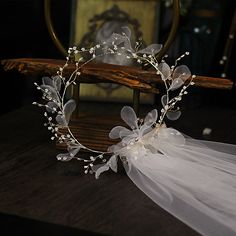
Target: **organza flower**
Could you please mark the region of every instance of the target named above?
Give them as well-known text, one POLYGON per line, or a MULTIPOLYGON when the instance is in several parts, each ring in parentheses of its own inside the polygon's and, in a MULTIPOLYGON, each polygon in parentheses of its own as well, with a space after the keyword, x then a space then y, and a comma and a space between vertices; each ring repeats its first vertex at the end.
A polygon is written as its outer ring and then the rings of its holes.
POLYGON ((109 134, 110 139, 114 139, 121 138, 122 140, 121 142, 112 146, 107 149, 115 154, 108 160, 106 164, 92 167, 95 173, 95 177, 98 178, 100 174, 110 169, 117 173, 117 156, 122 154, 121 150, 125 147, 129 149, 128 145, 135 147, 134 154, 136 154, 135 159, 138 156, 145 156, 147 151, 143 145, 144 144, 135 146, 136 143, 146 134, 152 130, 152 127, 155 123, 157 119, 158 115, 157 110, 155 109, 148 113, 145 118, 143 122, 138 119, 133 109, 128 106, 124 106, 121 111, 121 118, 131 129, 121 126, 117 126, 112 129, 109 134))
POLYGON ((152 127, 155 123, 157 119, 158 115, 158 113, 156 109, 153 110, 147 114, 144 120, 145 121, 140 121, 137 117, 134 111, 131 107, 127 106, 126 106, 122 108, 121 113, 121 117, 122 119, 131 129, 121 126, 117 126, 112 129, 109 134, 110 139, 118 139, 118 138, 122 139, 120 146, 126 146, 135 142, 139 140, 146 134, 152 130, 152 127))
POLYGON ((191 73, 189 69, 186 65, 182 65, 178 66, 173 69, 165 62, 163 62, 158 65, 159 74, 161 75, 161 79, 164 81, 168 80, 172 82, 171 83, 168 89, 172 91, 177 89, 180 88, 191 75, 191 73))
POLYGON ((154 55, 158 53, 161 50, 162 46, 161 44, 152 44, 148 46, 147 47, 137 51, 133 49, 131 42, 132 42, 131 37, 132 34, 130 29, 126 26, 121 28, 122 29, 122 33, 121 34, 115 33, 113 33, 109 39, 105 42, 109 45, 110 44, 114 45, 119 45, 123 44, 123 48, 127 51, 131 53, 142 54, 154 55))

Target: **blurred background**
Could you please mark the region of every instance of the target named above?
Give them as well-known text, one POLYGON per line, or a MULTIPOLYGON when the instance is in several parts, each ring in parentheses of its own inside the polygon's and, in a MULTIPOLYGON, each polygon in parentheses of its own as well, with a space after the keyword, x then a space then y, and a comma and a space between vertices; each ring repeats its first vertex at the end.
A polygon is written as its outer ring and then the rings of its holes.
MULTIPOLYGON (((236 29, 235 0, 182 0, 180 22, 176 38, 168 52, 170 60, 176 58, 186 51, 191 51, 190 56, 183 61, 189 67, 193 74, 217 77, 226 77, 236 82, 235 63, 235 44, 233 39, 236 29)), ((92 14, 101 16, 103 12, 114 10, 114 6, 120 10, 130 15, 131 19, 136 19, 141 26, 135 30, 137 37, 142 36, 147 43, 157 42, 161 44, 165 42, 171 26, 173 13, 171 0, 154 1, 152 0, 145 1, 93 0, 51 0, 51 11, 55 29, 60 39, 66 48, 76 41, 80 45, 86 45, 87 41, 85 35, 91 33, 91 24, 92 14), (135 11, 131 12, 137 2, 145 4, 145 9, 140 9, 143 13, 142 17, 138 12, 140 17, 133 15, 135 11), (147 17, 153 14, 153 18, 147 21, 147 17), (99 8, 95 6, 99 3, 99 8), (154 9, 152 4, 156 4, 154 9), (145 35, 149 37, 145 40, 145 35)), ((64 59, 65 57, 56 47, 51 39, 47 29, 44 17, 44 5, 42 0, 23 0, 19 1, 15 0, 0 0, 0 23, 1 27, 0 44, 0 59, 17 58, 45 58, 64 59)), ((33 85, 33 81, 39 81, 41 78, 27 77, 13 71, 9 71, 5 72, 1 65, 0 70, 1 88, 0 97, 0 115, 31 103, 38 96, 33 85)), ((184 105, 194 108, 208 104, 214 106, 221 106, 234 108, 236 103, 235 89, 228 91, 196 88, 192 90, 191 100, 184 105)))

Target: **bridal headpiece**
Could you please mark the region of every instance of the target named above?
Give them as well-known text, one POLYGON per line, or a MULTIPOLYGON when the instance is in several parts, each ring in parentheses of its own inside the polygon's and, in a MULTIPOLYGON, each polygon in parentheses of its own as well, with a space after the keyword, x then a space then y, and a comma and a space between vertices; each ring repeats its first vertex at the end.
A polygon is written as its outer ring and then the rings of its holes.
POLYGON ((97 178, 102 170, 107 170, 110 165, 112 171, 116 169, 110 164, 116 165, 114 155, 119 157, 119 150, 130 149, 133 144, 137 142, 140 144, 145 135, 155 129, 157 131, 160 127, 164 125, 164 117, 173 120, 178 119, 181 113, 178 107, 176 107, 176 103, 181 100, 183 95, 187 94, 187 87, 194 84, 190 71, 186 65, 178 65, 178 61, 189 53, 186 53, 176 60, 176 64, 171 67, 163 60, 160 64, 156 59, 156 55, 160 50, 162 46, 158 44, 153 44, 143 49, 139 50, 140 43, 137 42, 133 50, 131 43, 131 33, 128 27, 123 27, 123 34, 113 34, 110 39, 102 43, 87 49, 83 48, 79 49, 76 47, 69 48, 65 64, 58 71, 56 76, 51 77, 43 77, 41 86, 35 83, 37 89, 42 90, 43 98, 47 102, 44 104, 34 102, 33 104, 47 108, 43 115, 48 119, 45 125, 52 134, 51 140, 57 139, 61 143, 65 143, 69 152, 57 155, 57 159, 61 161, 68 161, 74 158, 85 162, 85 173, 91 172, 95 172, 97 178), (144 120, 137 118, 134 110, 130 107, 124 107, 121 111, 121 117, 125 123, 129 126, 130 130, 124 127, 117 126, 112 129, 109 135, 110 139, 122 139, 121 143, 109 148, 108 152, 101 152, 98 150, 92 150, 81 143, 76 139, 71 130, 69 124, 72 113, 76 107, 74 99, 66 99, 67 90, 71 85, 76 84, 77 77, 81 75, 80 70, 84 65, 101 57, 113 54, 120 56, 130 60, 132 59, 139 63, 147 63, 151 65, 161 77, 166 89, 166 93, 161 97, 162 107, 159 117, 156 109, 150 112, 144 120), (70 63, 75 63, 75 69, 71 74, 69 78, 65 78, 63 73, 65 69, 70 63), (79 152, 82 148, 91 152, 90 160, 84 159, 79 157, 79 152), (171 97, 171 91, 180 89, 178 95, 171 97), (67 128, 68 134, 59 133, 61 127, 67 128), (94 166, 101 161, 104 166, 98 169, 94 166), (113 161, 106 157, 103 156, 108 153, 113 161), (79 58, 74 62, 72 58, 79 58), (91 56, 85 61, 83 60, 91 56))
POLYGON ((189 54, 187 52, 178 58, 172 67, 167 64, 164 57, 160 63, 155 59, 162 46, 157 43, 140 50, 141 43, 137 41, 134 47, 131 42, 131 31, 126 27, 122 27, 122 34, 115 33, 106 41, 89 48, 79 48, 75 47, 69 48, 65 64, 57 70, 57 75, 50 77, 42 77, 42 85, 34 84, 42 92, 45 103, 34 102, 33 104, 46 108, 44 115, 48 121, 44 124, 52 134, 51 139, 66 144, 67 152, 57 155, 57 159, 61 161, 79 160, 84 162, 84 173, 94 173, 97 179, 102 172, 109 170, 117 171, 117 160, 120 158, 128 175, 136 185, 156 203, 204 235, 220 235, 236 235, 236 188, 236 167, 235 146, 231 145, 213 143, 195 140, 187 137, 175 129, 165 127, 165 119, 175 120, 180 117, 181 112, 177 104, 187 92, 188 87, 194 84, 194 77, 186 65, 178 65, 182 58, 189 54), (140 64, 149 64, 161 78, 165 87, 165 93, 161 98, 162 107, 159 112, 155 109, 149 112, 144 119, 138 118, 132 108, 128 106, 124 106, 121 111, 121 118, 128 127, 116 126, 109 132, 110 139, 121 139, 118 143, 109 147, 106 152, 90 149, 76 139, 70 128, 70 118, 76 107, 75 100, 67 98, 67 91, 71 85, 76 84, 77 79, 81 74, 81 70, 84 65, 106 55, 114 55, 122 57, 126 60, 132 60, 140 64), (75 70, 66 78, 63 71, 71 63, 75 63, 75 70), (79 154, 83 148, 91 153, 89 158, 83 158, 79 154), (66 134, 59 131, 62 127, 67 129, 66 134))

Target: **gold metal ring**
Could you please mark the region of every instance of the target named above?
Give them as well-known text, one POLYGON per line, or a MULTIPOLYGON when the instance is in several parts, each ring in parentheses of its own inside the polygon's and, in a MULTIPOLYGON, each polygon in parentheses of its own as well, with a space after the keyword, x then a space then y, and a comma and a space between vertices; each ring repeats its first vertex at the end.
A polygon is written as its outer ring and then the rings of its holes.
POLYGON ((47 27, 51 37, 54 43, 59 50, 63 55, 67 56, 67 51, 62 44, 57 35, 54 28, 51 17, 51 0, 44 0, 44 14, 47 27))
MULTIPOLYGON (((175 38, 179 23, 180 9, 180 7, 179 0, 174 0, 173 2, 173 6, 174 14, 171 29, 167 39, 161 51, 158 53, 157 58, 158 62, 163 57, 169 48, 174 39, 175 38)), ((54 43, 59 50, 63 55, 67 56, 67 51, 64 46, 63 46, 56 33, 52 22, 51 15, 51 0, 44 0, 44 13, 47 27, 51 37, 54 43)))
POLYGON ((179 0, 174 0, 173 3, 173 9, 174 15, 173 17, 171 29, 167 39, 163 47, 160 52, 159 52, 157 56, 157 60, 160 61, 162 58, 164 56, 171 45, 175 38, 177 30, 178 30, 180 14, 180 7, 179 0))

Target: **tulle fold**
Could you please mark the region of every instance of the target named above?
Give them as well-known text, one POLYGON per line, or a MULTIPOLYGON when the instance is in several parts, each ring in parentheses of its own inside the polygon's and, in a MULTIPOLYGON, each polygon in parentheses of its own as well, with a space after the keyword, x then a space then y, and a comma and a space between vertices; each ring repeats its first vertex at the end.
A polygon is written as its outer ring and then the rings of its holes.
MULTIPOLYGON (((134 183, 148 196, 157 204, 194 229, 203 235, 212 236, 221 236, 225 235, 230 236, 236 235, 236 146, 234 145, 196 140, 183 135, 179 132, 173 129, 164 128, 148 145, 159 151, 155 153, 151 152, 146 153, 144 158, 141 153, 134 158, 135 146, 132 150, 122 151, 121 155, 126 157, 127 161, 125 167, 127 174, 134 183)), ((146 145, 144 138, 143 143, 146 145)), ((155 136, 152 132, 151 136, 155 136)))

